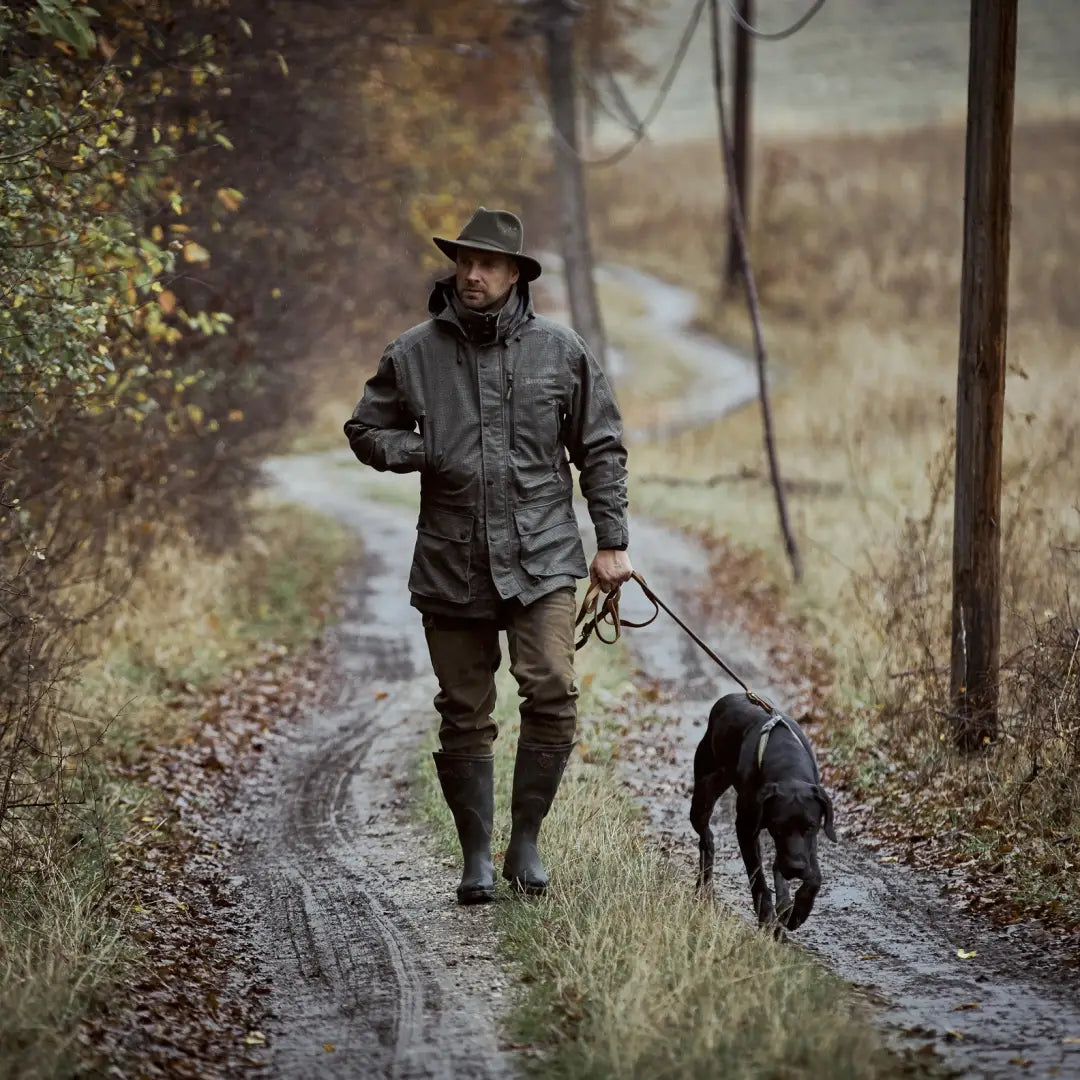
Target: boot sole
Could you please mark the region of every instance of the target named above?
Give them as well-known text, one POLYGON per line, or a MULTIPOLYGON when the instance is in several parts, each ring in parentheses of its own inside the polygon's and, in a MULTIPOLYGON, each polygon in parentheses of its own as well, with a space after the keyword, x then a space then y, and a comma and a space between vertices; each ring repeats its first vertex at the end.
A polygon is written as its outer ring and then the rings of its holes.
POLYGON ((481 904, 495 901, 495 893, 494 888, 490 889, 471 889, 466 891, 458 890, 457 895, 457 900, 459 904, 464 906, 481 904))

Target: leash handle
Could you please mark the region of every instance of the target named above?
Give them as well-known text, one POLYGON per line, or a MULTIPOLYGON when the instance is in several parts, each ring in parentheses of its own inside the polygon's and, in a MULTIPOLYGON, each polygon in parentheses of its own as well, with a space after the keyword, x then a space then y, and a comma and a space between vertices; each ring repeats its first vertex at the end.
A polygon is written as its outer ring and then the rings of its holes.
POLYGON ((637 628, 648 626, 658 617, 659 609, 654 600, 654 610, 651 616, 644 621, 639 622, 622 619, 619 611, 620 585, 605 594, 597 584, 590 583, 575 622, 575 626, 582 626, 581 636, 575 646, 575 651, 580 650, 594 633, 603 644, 613 645, 619 640, 623 626, 637 628), (612 627, 612 637, 605 637, 600 628, 605 623, 612 627))
POLYGON ((631 576, 654 607, 652 615, 642 623, 620 619, 619 609, 620 585, 605 595, 597 584, 591 582, 574 625, 583 627, 574 651, 580 650, 594 633, 605 644, 613 645, 618 641, 623 626, 639 628, 650 625, 658 616, 662 608, 686 634, 732 679, 741 687, 750 701, 771 714, 778 712, 770 701, 751 689, 743 679, 682 620, 651 588, 640 573, 634 571, 631 576), (613 627, 613 636, 607 639, 599 628, 606 622, 613 627))

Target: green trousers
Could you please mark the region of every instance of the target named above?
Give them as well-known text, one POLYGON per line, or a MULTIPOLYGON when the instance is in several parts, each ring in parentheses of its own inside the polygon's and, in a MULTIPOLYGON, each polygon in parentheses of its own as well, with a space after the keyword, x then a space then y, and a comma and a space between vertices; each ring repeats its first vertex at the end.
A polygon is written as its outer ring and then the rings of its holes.
POLYGON ((577 688, 574 675, 575 590, 563 587, 523 607, 517 600, 506 603, 501 620, 475 619, 425 614, 423 620, 431 662, 440 687, 433 702, 441 720, 439 735, 443 753, 469 755, 489 755, 499 730, 492 715, 496 699, 495 676, 501 662, 499 628, 506 629, 511 671, 520 689, 521 741, 536 745, 565 745, 574 739, 577 717, 577 688))

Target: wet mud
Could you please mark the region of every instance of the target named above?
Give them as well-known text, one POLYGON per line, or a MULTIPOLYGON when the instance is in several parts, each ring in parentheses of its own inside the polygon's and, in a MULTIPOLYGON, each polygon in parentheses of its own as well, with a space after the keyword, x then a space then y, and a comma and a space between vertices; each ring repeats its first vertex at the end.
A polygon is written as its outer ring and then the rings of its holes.
MULTIPOLYGON (((409 608, 405 584, 415 521, 415 477, 376 476, 341 452, 277 461, 270 472, 277 491, 297 503, 335 516, 356 529, 369 551, 339 628, 330 702, 291 732, 251 786, 236 828, 245 897, 260 914, 258 935, 272 985, 268 1056, 276 1076, 499 1077, 515 1074, 513 1054, 499 1047, 498 1024, 512 991, 496 960, 490 909, 458 909, 452 899, 455 871, 408 821, 409 775, 431 716, 432 685, 417 614, 409 608)), ((1050 948, 1025 926, 997 929, 951 904, 946 879, 886 862, 854 841, 838 804, 839 845, 820 844, 824 884, 812 917, 791 940, 865 992, 877 1018, 899 1049, 934 1049, 961 1076, 1080 1076, 1080 1001, 1074 973, 1056 964, 1050 948)), ((621 776, 646 808, 651 833, 694 883, 697 840, 688 823, 693 753, 713 701, 736 687, 663 615, 651 627, 627 632, 643 684, 659 688, 658 723, 626 743, 621 776)), ((795 692, 784 671, 773 670, 731 613, 703 600, 709 587, 707 554, 694 540, 669 528, 634 517, 632 553, 636 566, 749 683, 785 708, 795 692)), ((674 290, 636 274, 652 333, 680 332, 680 343, 709 386, 714 416, 746 400, 747 375, 724 382, 714 354, 698 349, 688 323, 694 308, 674 290)), ((730 792, 714 813, 718 901, 750 919, 749 892, 735 838, 730 792)), ((622 611, 629 618, 648 609, 628 588, 622 611)))
POLYGON ((258 914, 255 934, 268 986, 267 1057, 273 1077, 498 1078, 514 1074, 512 1055, 499 1049, 497 1025, 508 985, 496 962, 491 908, 459 909, 453 899, 454 869, 434 853, 430 840, 409 820, 410 776, 432 718, 433 678, 428 674, 419 616, 410 608, 404 584, 413 541, 413 517, 404 510, 363 499, 346 473, 316 456, 275 463, 271 474, 278 491, 295 502, 335 516, 356 528, 368 551, 335 636, 324 705, 283 736, 273 756, 247 788, 232 832, 243 901, 258 914))
MULTIPOLYGON (((1031 927, 998 928, 951 905, 945 876, 923 874, 880 858, 845 835, 842 807, 837 807, 838 846, 821 839, 819 855, 825 882, 809 921, 790 938, 795 947, 805 947, 840 976, 866 991, 894 1046, 916 1050, 930 1045, 963 1076, 1080 1076, 1080 989, 1075 972, 1058 963, 1031 927)), ((689 888, 697 872, 697 838, 688 821, 694 752, 715 699, 738 688, 663 614, 651 627, 626 632, 642 677, 661 689, 663 726, 640 737, 624 756, 623 774, 647 812, 653 835, 684 866, 689 888)), ((705 612, 716 607, 700 603, 708 582, 706 553, 692 541, 647 522, 635 521, 632 557, 649 581, 754 689, 764 692, 781 708, 788 708, 793 694, 781 671, 772 670, 735 626, 705 612)), ((729 790, 714 812, 716 893, 720 901, 752 922, 749 888, 734 832, 734 797, 729 790)), ((623 610, 633 619, 629 596, 623 610)))

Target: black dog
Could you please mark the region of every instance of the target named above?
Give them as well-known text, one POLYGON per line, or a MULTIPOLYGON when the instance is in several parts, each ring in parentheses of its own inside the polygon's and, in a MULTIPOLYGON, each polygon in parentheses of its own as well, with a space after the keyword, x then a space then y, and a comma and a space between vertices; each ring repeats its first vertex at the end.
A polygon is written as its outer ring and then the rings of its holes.
POLYGON ((809 742, 795 721, 775 711, 770 713, 741 692, 722 697, 711 710, 707 729, 695 753, 693 794, 689 820, 699 836, 700 866, 699 889, 711 886, 715 845, 709 823, 715 803, 730 785, 736 788, 736 833, 750 883, 754 907, 761 925, 774 923, 793 931, 808 918, 822 881, 816 855, 818 829, 823 828, 826 836, 836 843, 832 804, 820 781, 820 773, 809 742), (758 834, 765 827, 774 839, 776 854, 773 870, 777 911, 763 875, 758 834), (802 879, 792 904, 788 880, 802 879))

